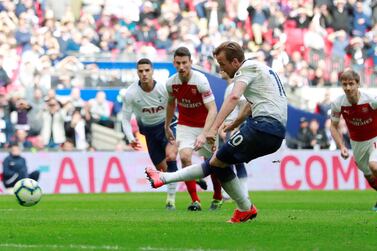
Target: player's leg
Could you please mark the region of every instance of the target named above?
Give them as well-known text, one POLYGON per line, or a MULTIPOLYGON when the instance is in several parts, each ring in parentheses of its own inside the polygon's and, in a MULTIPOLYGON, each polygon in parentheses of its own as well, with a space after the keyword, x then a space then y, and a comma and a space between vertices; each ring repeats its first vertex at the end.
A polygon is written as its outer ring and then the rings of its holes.
MULTIPOLYGON (((193 148, 197 137, 201 132, 202 128, 195 128, 187 126, 182 125, 178 125, 176 130, 177 138, 178 149, 182 165, 182 169, 184 169, 192 164, 192 160, 193 148)), ((197 193, 196 184, 195 178, 191 180, 185 180, 186 185, 192 201, 192 204, 188 208, 188 210, 193 211, 201 210, 200 201, 197 193)))
POLYGON ((238 164, 234 164, 234 165, 238 179, 240 180, 241 185, 243 188, 246 195, 249 196, 248 179, 248 177, 245 164, 243 163, 236 163, 238 164))
MULTIPOLYGON (((176 160, 178 148, 175 144, 167 143, 165 148, 166 156, 167 172, 175 172, 178 170, 177 166, 177 162, 176 160)), ((175 203, 176 191, 177 183, 170 183, 167 188, 167 195, 166 208, 172 210, 176 209, 175 208, 175 203)))
POLYGON ((224 189, 236 203, 238 208, 236 210, 230 222, 242 222, 256 216, 256 208, 248 198, 248 197, 232 169, 227 165, 232 164, 248 162, 259 157, 267 155, 274 152, 280 148, 283 139, 274 135, 257 130, 253 127, 253 123, 252 121, 244 126, 228 140, 227 144, 223 145, 212 158, 210 162, 211 166, 219 179, 224 189))
MULTIPOLYGON (((187 208, 192 211, 196 211, 201 210, 199 197, 197 193, 196 184, 195 178, 194 178, 190 180, 185 180, 185 182, 187 189, 192 201, 192 204, 187 208)), ((179 151, 179 153, 182 165, 183 170, 184 169, 192 164, 192 159, 193 149, 189 148, 184 148, 179 151)))
MULTIPOLYGON (((213 196, 209 210, 213 210, 211 211, 217 210, 221 208, 223 202, 221 190, 222 189, 221 184, 215 173, 211 173, 211 179, 213 186, 214 193, 213 196)), ((206 160, 211 158, 213 153, 210 145, 206 143, 203 146, 198 152, 200 156, 203 156, 205 160, 206 160)))
MULTIPOLYGON (((373 189, 377 191, 377 176, 375 175, 377 168, 377 151, 374 146, 375 144, 376 138, 368 141, 362 142, 355 142, 351 141, 351 143, 356 164, 360 171, 362 171, 368 183, 373 189)), ((372 208, 372 209, 377 211, 377 202, 372 208)))
MULTIPOLYGON (((167 162, 166 155, 166 149, 167 141, 165 136, 164 129, 163 125, 160 126, 146 129, 148 133, 145 133, 146 143, 147 143, 148 153, 152 162, 157 170, 165 172, 168 171, 169 166, 167 162)), ((167 197, 165 207, 169 210, 175 210, 175 184, 172 184, 167 187, 167 197)))

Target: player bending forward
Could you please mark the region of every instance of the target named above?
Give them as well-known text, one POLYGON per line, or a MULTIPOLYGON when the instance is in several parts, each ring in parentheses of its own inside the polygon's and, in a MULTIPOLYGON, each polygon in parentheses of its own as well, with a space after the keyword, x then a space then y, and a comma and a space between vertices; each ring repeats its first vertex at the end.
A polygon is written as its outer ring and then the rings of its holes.
MULTIPOLYGON (((339 130, 339 124, 340 116, 344 117, 349 133, 354 157, 358 168, 363 172, 366 179, 372 188, 377 189, 377 98, 369 94, 360 91, 360 76, 354 71, 350 69, 346 69, 340 76, 340 80, 344 93, 331 104, 331 119, 332 123, 330 128, 332 136, 341 152, 341 156, 345 159, 349 158, 349 153, 343 141, 342 136, 339 130)), ((377 211, 377 202, 372 209, 377 211)))
POLYGON ((163 173, 147 168, 146 173, 151 183, 152 187, 156 188, 168 183, 204 177, 214 172, 219 179, 224 189, 236 203, 237 207, 232 217, 228 222, 233 223, 245 222, 257 216, 257 209, 246 195, 239 181, 230 165, 238 163, 248 162, 259 157, 273 153, 279 149, 285 136, 285 127, 287 116, 287 101, 284 89, 277 74, 270 67, 253 60, 245 60, 244 53, 240 45, 234 42, 224 42, 214 50, 214 55, 222 71, 226 72, 233 79, 234 85, 232 92, 225 100, 214 122, 206 136, 208 142, 214 145, 217 131, 226 118, 236 106, 242 94, 251 105, 251 116, 246 117, 246 123, 220 148, 214 154, 209 161, 191 166, 173 173, 163 173))

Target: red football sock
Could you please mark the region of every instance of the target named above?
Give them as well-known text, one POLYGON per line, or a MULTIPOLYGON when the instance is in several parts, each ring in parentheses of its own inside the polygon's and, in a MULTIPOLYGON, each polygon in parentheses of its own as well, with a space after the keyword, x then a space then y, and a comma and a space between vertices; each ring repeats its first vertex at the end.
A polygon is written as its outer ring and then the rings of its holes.
POLYGON ((185 181, 185 183, 187 187, 187 189, 191 197, 192 201, 192 202, 196 201, 200 202, 200 200, 197 194, 196 187, 196 181, 194 180, 190 181, 185 181))
POLYGON ((213 199, 220 200, 222 200, 221 185, 220 181, 218 179, 214 173, 212 173, 211 176, 211 178, 213 185, 214 192, 213 199))

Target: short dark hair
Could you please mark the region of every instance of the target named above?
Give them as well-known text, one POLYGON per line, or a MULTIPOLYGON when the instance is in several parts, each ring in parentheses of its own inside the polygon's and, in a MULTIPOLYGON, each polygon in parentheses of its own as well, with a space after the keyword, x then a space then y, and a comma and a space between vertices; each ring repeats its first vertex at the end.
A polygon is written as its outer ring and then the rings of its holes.
POLYGON ((360 78, 359 74, 355 71, 349 68, 347 69, 346 69, 342 72, 340 74, 339 79, 340 81, 344 80, 348 80, 349 79, 354 80, 358 83, 360 83, 360 78))
POLYGON ((228 61, 232 61, 235 57, 239 62, 241 62, 245 60, 245 57, 244 52, 241 46, 237 43, 232 41, 227 41, 229 42, 224 42, 222 43, 214 50, 213 55, 216 56, 220 54, 223 50, 225 52, 225 56, 228 61))
POLYGON ((191 60, 191 54, 188 48, 184 47, 180 47, 176 49, 174 53, 174 59, 177 56, 183 57, 184 56, 188 56, 191 60))
POLYGON ((144 64, 152 65, 150 66, 153 67, 153 65, 150 59, 146 58, 141 58, 139 61, 138 59, 137 66, 144 64))

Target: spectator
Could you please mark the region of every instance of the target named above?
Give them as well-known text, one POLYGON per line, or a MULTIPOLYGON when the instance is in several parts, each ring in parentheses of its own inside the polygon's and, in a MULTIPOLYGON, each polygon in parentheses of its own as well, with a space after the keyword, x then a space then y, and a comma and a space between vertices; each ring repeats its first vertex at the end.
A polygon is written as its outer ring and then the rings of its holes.
POLYGON ((74 151, 75 149, 74 144, 71 139, 66 139, 61 145, 61 150, 64 151, 74 151))
POLYGON ((16 101, 16 110, 15 110, 17 118, 16 122, 15 129, 19 129, 28 131, 30 129, 30 125, 28 123, 28 114, 31 109, 32 111, 32 108, 25 99, 22 98, 16 101))
POLYGON ((32 108, 28 113, 27 116, 28 123, 30 127, 29 134, 30 136, 34 136, 39 135, 42 127, 43 121, 43 112, 46 105, 43 99, 43 94, 41 89, 37 88, 36 87, 33 91, 33 95, 29 100, 28 102, 32 108))
POLYGON ((309 133, 308 133, 310 141, 310 149, 314 149, 316 150, 323 149, 327 149, 329 148, 329 144, 327 136, 324 130, 319 128, 319 123, 317 119, 313 119, 310 121, 309 128, 309 133))
POLYGON ((32 142, 27 139, 27 135, 28 135, 27 131, 22 129, 16 129, 13 141, 12 140, 12 144, 16 144, 20 147, 21 151, 25 150, 29 150, 33 147, 32 142))
POLYGON ((41 131, 41 135, 43 139, 44 145, 49 148, 56 148, 62 143, 66 140, 65 132, 64 128, 64 124, 66 113, 67 107, 61 108, 59 102, 55 99, 52 98, 47 101, 47 110, 43 114, 43 123, 41 131))
POLYGON ((332 6, 329 10, 331 14, 332 18, 332 22, 329 26, 334 29, 334 31, 344 30, 347 34, 351 34, 352 28, 352 22, 353 18, 352 11, 352 6, 350 6, 347 2, 347 0, 334 0, 334 5, 336 6, 332 6))
POLYGON ((363 10, 363 2, 361 1, 356 1, 354 10, 353 15, 354 13, 352 35, 358 37, 364 37, 368 29, 369 30, 370 29, 372 25, 371 20, 366 14, 363 10))
POLYGON ((114 122, 110 119, 111 113, 111 104, 110 102, 106 100, 106 93, 103 91, 98 91, 96 95, 95 99, 91 99, 88 104, 89 106, 91 116, 94 122, 99 124, 110 128, 114 128, 114 122))
POLYGON ((90 132, 90 128, 88 123, 83 119, 80 111, 79 110, 75 110, 72 115, 70 122, 66 123, 65 128, 65 132, 67 139, 71 141, 76 149, 81 150, 85 150, 89 147, 88 141, 90 132))
POLYGON ((309 130, 309 123, 306 117, 301 117, 300 120, 300 127, 297 135, 298 145, 298 149, 311 149, 310 135, 309 130))
POLYGON ((10 152, 8 156, 4 159, 3 164, 3 182, 5 187, 9 189, 13 187, 18 181, 24 178, 30 178, 36 181, 40 180, 39 179, 40 173, 38 170, 28 173, 28 169, 27 164, 25 158, 21 156, 22 152, 20 147, 16 144, 10 146, 10 152))
POLYGON ((3 67, 3 61, 4 59, 2 55, 0 55, 0 88, 3 87, 7 87, 8 84, 10 84, 10 79, 7 73, 3 67))

